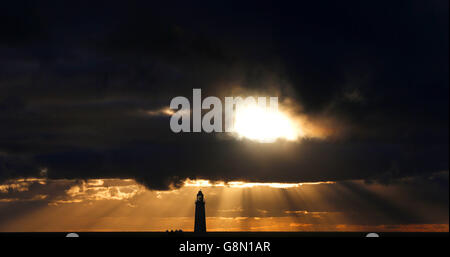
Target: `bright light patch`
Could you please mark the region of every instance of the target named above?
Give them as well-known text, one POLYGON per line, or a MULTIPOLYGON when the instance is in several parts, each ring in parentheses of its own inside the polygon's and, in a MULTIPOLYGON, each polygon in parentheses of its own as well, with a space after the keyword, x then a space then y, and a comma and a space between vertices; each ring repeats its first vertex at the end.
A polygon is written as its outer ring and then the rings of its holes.
POLYGON ((255 182, 233 181, 226 182, 220 181, 212 182, 208 180, 201 180, 203 179, 194 180, 186 179, 184 182, 184 187, 219 187, 242 188, 264 187, 277 188, 294 188, 306 185, 330 184, 334 184, 336 182, 330 181, 315 182, 291 183, 285 183, 255 182))
POLYGON ((274 142, 278 139, 283 139, 291 141, 295 141, 302 133, 301 129, 285 114, 279 111, 276 111, 269 108, 265 108, 255 105, 250 105, 242 107, 236 109, 233 132, 237 133, 238 136, 263 143, 270 143, 274 142))

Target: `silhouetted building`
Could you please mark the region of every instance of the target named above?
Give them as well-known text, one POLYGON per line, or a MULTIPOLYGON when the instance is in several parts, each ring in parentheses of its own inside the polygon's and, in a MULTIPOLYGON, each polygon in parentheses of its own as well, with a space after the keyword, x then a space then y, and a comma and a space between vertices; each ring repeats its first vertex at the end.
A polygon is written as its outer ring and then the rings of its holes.
POLYGON ((196 204, 195 215, 195 223, 194 232, 199 232, 197 233, 206 232, 206 228, 205 209, 205 204, 203 194, 200 189, 197 195, 197 199, 195 203, 196 204))

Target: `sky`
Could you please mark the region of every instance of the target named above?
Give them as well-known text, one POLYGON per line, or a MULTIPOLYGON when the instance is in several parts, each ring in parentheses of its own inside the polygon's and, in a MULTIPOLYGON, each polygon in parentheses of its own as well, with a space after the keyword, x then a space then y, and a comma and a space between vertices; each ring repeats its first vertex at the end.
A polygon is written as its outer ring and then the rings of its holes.
MULTIPOLYGON (((0 225, 0 231, 54 231, 67 230, 138 231, 193 230, 194 197, 200 188, 205 192, 208 231, 355 231, 368 230, 393 231, 448 231, 449 107, 448 1, 381 1, 367 2, 355 1, 322 3, 210 1, 163 3, 98 1, 16 1, 4 4, 0 10, 0 225), (293 139, 280 139, 270 143, 262 143, 246 136, 223 133, 173 133, 170 128, 170 100, 179 95, 192 99, 192 88, 200 88, 203 96, 278 96, 280 109, 301 133, 293 139)), ((253 127, 250 135, 260 130, 253 127)))

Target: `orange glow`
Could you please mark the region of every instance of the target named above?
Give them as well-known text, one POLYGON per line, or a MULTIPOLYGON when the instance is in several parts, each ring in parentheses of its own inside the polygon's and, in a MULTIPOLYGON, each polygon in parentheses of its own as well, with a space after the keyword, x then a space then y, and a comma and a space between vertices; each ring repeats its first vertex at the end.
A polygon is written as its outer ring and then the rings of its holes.
POLYGON ((219 187, 242 188, 262 187, 279 188, 291 188, 298 187, 304 185, 332 184, 336 183, 331 181, 318 182, 314 182, 292 183, 282 183, 256 182, 252 182, 234 181, 226 182, 220 181, 216 182, 212 182, 208 180, 201 180, 203 179, 193 180, 188 179, 184 181, 184 186, 189 187, 219 187))
MULTIPOLYGON (((30 202, 39 202, 28 209, 21 209, 5 221, 0 220, 0 231, 161 231, 181 229, 185 231, 193 231, 195 195, 200 187, 205 195, 208 231, 444 231, 448 232, 448 223, 439 224, 399 224, 387 225, 382 223, 368 226, 354 221, 354 213, 365 203, 360 201, 358 193, 354 193, 346 186, 338 182, 286 183, 263 183, 236 181, 229 182, 202 180, 186 180, 181 188, 164 191, 149 190, 131 179, 54 180, 42 178, 9 180, 0 186, 0 206, 4 212, 11 210, 16 203, 26 204, 30 202), (358 203, 358 208, 346 209, 336 208, 337 200, 343 200, 358 203)), ((359 187, 383 199, 388 199, 399 208, 409 211, 404 204, 409 202, 399 198, 395 200, 392 196, 398 195, 397 188, 380 185, 367 185, 360 181, 352 181, 353 187, 359 187)), ((414 212, 425 216, 427 213, 414 212)), ((433 209, 434 214, 440 210, 433 209)))

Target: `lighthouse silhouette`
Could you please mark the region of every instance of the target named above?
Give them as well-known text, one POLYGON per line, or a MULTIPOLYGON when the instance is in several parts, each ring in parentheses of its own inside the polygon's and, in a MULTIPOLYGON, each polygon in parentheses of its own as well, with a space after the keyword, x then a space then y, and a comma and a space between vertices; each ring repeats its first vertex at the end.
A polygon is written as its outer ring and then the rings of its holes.
POLYGON ((194 232, 198 233, 202 233, 206 232, 206 228, 205 211, 205 204, 203 194, 200 189, 197 195, 197 198, 195 203, 196 207, 195 212, 195 221, 194 232))

